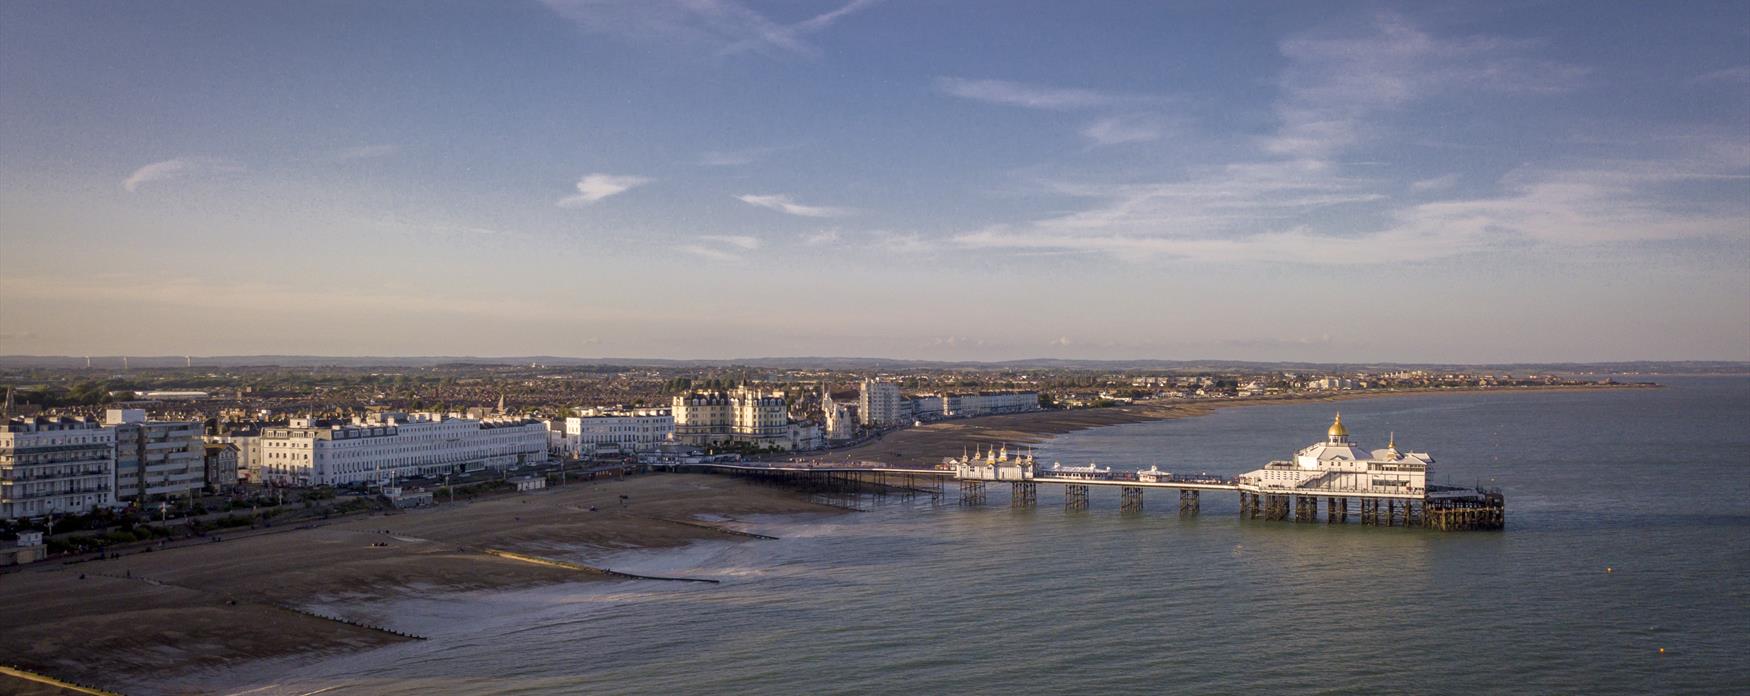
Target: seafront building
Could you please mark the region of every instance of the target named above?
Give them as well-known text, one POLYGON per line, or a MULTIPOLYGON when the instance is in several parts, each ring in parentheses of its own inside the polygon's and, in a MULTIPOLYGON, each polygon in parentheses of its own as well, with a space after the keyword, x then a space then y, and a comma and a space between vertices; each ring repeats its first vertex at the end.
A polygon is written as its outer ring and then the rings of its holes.
POLYGON ((240 475, 239 458, 239 450, 235 445, 227 443, 219 444, 204 444, 204 477, 205 489, 210 492, 223 492, 238 484, 240 475))
POLYGON ((859 413, 863 424, 868 427, 881 428, 903 425, 908 422, 898 384, 874 379, 865 379, 861 384, 859 396, 859 413))
POLYGON ((561 448, 569 454, 586 457, 609 453, 655 453, 660 446, 673 441, 676 430, 675 419, 670 409, 650 408, 627 409, 584 409, 579 416, 566 418, 563 425, 561 448))
POLYGON ((1035 411, 1040 409, 1040 400, 1038 392, 986 392, 975 394, 941 394, 942 414, 947 417, 973 417, 989 415, 1035 411))
POLYGON ((122 502, 146 499, 156 496, 184 496, 198 492, 206 484, 203 424, 197 421, 149 421, 143 409, 108 409, 104 423, 114 431, 115 455, 115 499, 122 502))
POLYGON ((538 420, 504 417, 484 419, 462 418, 430 413, 381 413, 347 422, 327 421, 308 418, 293 418, 289 426, 265 428, 262 433, 262 475, 266 482, 294 485, 339 485, 386 481, 409 476, 427 476, 544 463, 548 456, 547 427, 538 420))
POLYGON ((788 450, 797 448, 791 436, 786 403, 782 392, 759 390, 743 386, 727 392, 697 392, 674 397, 672 410, 676 441, 691 446, 716 446, 736 443, 760 448, 788 450))
POLYGON ((822 392, 822 410, 824 423, 823 436, 827 441, 842 441, 854 438, 857 430, 856 405, 835 401, 829 392, 822 392))
POLYGON ((202 440, 209 445, 227 444, 237 448, 237 466, 240 479, 253 483, 261 483, 262 448, 260 430, 255 428, 237 430, 227 430, 221 434, 204 436, 202 440))
POLYGON ((1300 449, 1291 460, 1272 461, 1263 468, 1240 475, 1238 482, 1242 489, 1264 492, 1281 491, 1319 491, 1385 494, 1401 494, 1412 498, 1428 493, 1428 475, 1434 460, 1428 453, 1402 451, 1397 448, 1394 435, 1385 448, 1368 451, 1353 444, 1339 413, 1329 428, 1325 440, 1300 449))
POLYGON ((115 431, 95 420, 65 417, 10 419, 0 429, 0 519, 27 518, 90 512, 93 508, 114 506, 115 431))

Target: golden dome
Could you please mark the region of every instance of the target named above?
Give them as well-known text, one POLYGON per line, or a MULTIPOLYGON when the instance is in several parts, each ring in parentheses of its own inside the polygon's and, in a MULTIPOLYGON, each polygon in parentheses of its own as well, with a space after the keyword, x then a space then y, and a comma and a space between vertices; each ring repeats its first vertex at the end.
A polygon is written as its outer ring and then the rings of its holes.
POLYGON ((1332 424, 1328 430, 1328 436, 1333 438, 1340 437, 1347 437, 1348 431, 1341 421, 1340 411, 1336 416, 1332 424))

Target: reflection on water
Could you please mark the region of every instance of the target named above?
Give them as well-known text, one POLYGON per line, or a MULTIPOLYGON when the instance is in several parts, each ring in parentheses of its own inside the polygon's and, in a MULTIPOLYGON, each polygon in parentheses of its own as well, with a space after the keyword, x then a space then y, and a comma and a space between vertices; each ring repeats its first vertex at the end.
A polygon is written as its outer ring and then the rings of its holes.
MULTIPOLYGON (((624 552, 595 561, 631 572, 719 578, 722 585, 648 582, 592 583, 403 600, 374 608, 392 625, 433 639, 303 664, 272 662, 210 677, 209 686, 270 687, 258 693, 431 693, 435 692, 590 693, 1221 692, 1254 689, 1289 692, 1729 692, 1750 682, 1739 643, 1750 632, 1747 537, 1750 527, 1750 379, 1695 379, 1658 391, 1412 397, 1342 403, 1345 424, 1367 445, 1395 430, 1400 445, 1434 453, 1441 476, 1457 484, 1496 480, 1509 496, 1507 533, 1454 533, 1239 520, 1234 499, 1206 494, 1200 517, 1180 519, 1173 496, 1150 497, 1144 515, 1120 515, 1116 492, 1096 492, 1091 512, 1065 513, 1055 487, 1042 487, 1038 510, 1011 511, 999 486, 983 509, 890 500, 861 515, 758 519, 747 528, 782 540, 701 544, 670 552, 624 552)), ((1332 405, 1302 404, 1229 410, 1190 420, 1121 426, 1063 436, 1040 450, 1046 459, 1233 475, 1320 437, 1332 405)))

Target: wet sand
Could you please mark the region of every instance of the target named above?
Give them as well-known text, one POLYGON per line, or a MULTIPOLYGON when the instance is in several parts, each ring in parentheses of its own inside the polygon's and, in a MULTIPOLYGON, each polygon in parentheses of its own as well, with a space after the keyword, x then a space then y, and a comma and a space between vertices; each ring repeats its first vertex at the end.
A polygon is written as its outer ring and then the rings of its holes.
MULTIPOLYGON (((332 521, 320 527, 253 536, 65 566, 52 561, 0 576, 8 607, 0 631, 0 652, 10 664, 70 681, 131 693, 151 691, 153 682, 194 669, 218 668, 256 659, 356 651, 409 639, 393 634, 304 615, 285 608, 339 599, 362 600, 400 595, 604 580, 603 576, 498 557, 482 552, 488 548, 587 562, 581 551, 672 547, 703 539, 746 540, 707 528, 661 521, 710 514, 732 519, 742 515, 836 511, 782 490, 749 485, 736 479, 696 475, 655 475, 610 482, 578 483, 527 494, 510 494, 401 514, 332 521), (618 496, 631 497, 623 509, 618 496)), ((0 694, 36 686, 0 676, 0 694)), ((369 623, 374 616, 346 616, 369 623)))

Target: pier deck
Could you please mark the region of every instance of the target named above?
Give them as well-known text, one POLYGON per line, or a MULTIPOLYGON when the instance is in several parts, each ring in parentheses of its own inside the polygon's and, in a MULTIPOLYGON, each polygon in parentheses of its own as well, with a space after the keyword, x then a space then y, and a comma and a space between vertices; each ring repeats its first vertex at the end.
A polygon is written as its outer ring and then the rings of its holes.
POLYGON ((1233 492, 1239 494, 1242 518, 1312 522, 1347 523, 1352 513, 1350 499, 1354 499, 1354 515, 1361 523, 1385 526, 1416 526, 1442 530, 1504 529, 1504 501, 1499 491, 1441 486, 1415 491, 1351 490, 1321 487, 1288 488, 1247 483, 1235 478, 1200 476, 1174 476, 1161 480, 1142 480, 1146 472, 1111 472, 1037 477, 1029 468, 1024 474, 1017 467, 989 468, 969 476, 967 469, 960 470, 841 465, 716 463, 662 464, 663 469, 686 472, 726 474, 770 479, 822 490, 845 491, 872 490, 940 495, 949 480, 959 483, 962 504, 984 504, 986 485, 1008 483, 1014 488, 1013 507, 1030 507, 1036 503, 1036 487, 1041 484, 1064 486, 1066 507, 1077 510, 1087 509, 1089 486, 1119 487, 1125 512, 1141 511, 1144 490, 1167 489, 1180 491, 1179 511, 1194 514, 1200 509, 1199 496, 1204 492, 1233 492))

